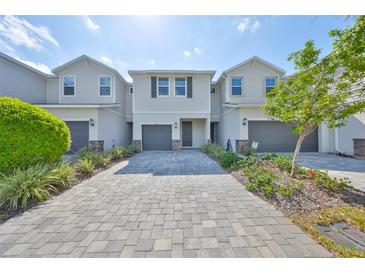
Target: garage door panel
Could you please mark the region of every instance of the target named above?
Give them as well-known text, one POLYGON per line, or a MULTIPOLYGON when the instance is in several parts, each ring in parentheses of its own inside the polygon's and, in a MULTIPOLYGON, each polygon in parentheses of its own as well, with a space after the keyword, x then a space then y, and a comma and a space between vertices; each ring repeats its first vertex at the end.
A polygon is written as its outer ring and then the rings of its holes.
POLYGON ((172 129, 171 125, 142 125, 142 149, 145 150, 171 150, 172 148, 172 129))
MULTIPOLYGON (((252 141, 258 142, 259 144, 257 151, 260 152, 294 152, 298 136, 293 133, 291 127, 283 123, 274 121, 249 121, 248 125, 249 127, 249 140, 251 145, 252 141)), ((301 148, 301 152, 318 152, 318 129, 316 129, 311 135, 307 136, 303 143, 301 148)))
POLYGON ((85 121, 67 121, 66 123, 70 130, 71 138, 71 144, 70 151, 67 152, 70 153, 74 153, 81 149, 81 148, 86 147, 88 146, 89 136, 89 122, 85 121))

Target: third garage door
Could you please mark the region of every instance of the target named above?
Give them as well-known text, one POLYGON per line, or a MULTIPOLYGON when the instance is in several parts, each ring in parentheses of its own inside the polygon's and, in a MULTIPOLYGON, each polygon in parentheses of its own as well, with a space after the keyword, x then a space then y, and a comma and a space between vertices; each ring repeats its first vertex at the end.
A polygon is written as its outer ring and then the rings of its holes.
MULTIPOLYGON (((294 152, 298 136, 292 133, 291 127, 290 127, 284 123, 275 121, 249 121, 248 124, 250 146, 253 140, 259 143, 257 151, 260 152, 294 152)), ((316 129, 312 134, 306 137, 301 147, 301 152, 318 152, 318 130, 316 129)))
POLYGON ((149 150, 171 150, 172 148, 172 129, 171 125, 142 125, 142 148, 144 151, 149 150))

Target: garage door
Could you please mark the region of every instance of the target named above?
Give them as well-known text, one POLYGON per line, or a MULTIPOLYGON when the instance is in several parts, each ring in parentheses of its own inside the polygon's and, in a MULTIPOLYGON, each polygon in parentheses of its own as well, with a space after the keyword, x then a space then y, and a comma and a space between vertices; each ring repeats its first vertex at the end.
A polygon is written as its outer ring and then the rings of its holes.
MULTIPOLYGON (((298 136, 292 133, 292 129, 284 123, 273 121, 249 121, 248 124, 250 146, 253 140, 259 143, 257 151, 260 152, 294 152, 298 136)), ((318 128, 312 134, 306 137, 301 147, 301 152, 318 152, 318 128)))
POLYGON ((146 151, 147 150, 171 150, 172 148, 172 130, 171 125, 143 125, 142 128, 142 149, 146 151))
POLYGON ((89 122, 87 121, 69 121, 65 123, 68 125, 71 135, 71 147, 69 152, 67 153, 74 153, 78 151, 80 149, 88 146, 89 136, 89 122))

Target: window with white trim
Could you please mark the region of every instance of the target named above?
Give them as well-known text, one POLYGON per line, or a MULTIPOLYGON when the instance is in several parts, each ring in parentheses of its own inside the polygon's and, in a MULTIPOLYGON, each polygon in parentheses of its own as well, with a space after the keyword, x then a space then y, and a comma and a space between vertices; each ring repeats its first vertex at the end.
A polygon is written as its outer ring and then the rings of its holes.
POLYGON ((241 96, 242 94, 242 78, 240 77, 233 77, 231 80, 231 85, 232 89, 231 94, 234 96, 241 96))
POLYGON ((73 76, 63 76, 63 95, 66 96, 75 96, 75 77, 73 76))
POLYGON ((162 78, 158 78, 158 96, 168 96, 169 94, 169 78, 165 77, 160 77, 162 78))
POLYGON ((186 96, 186 78, 181 78, 175 78, 175 96, 186 96))
POLYGON ((276 83, 276 77, 266 77, 265 80, 265 88, 267 94, 269 92, 275 87, 276 83))
POLYGON ((100 76, 99 79, 99 95, 102 96, 110 96, 111 94, 111 77, 109 76, 100 76))

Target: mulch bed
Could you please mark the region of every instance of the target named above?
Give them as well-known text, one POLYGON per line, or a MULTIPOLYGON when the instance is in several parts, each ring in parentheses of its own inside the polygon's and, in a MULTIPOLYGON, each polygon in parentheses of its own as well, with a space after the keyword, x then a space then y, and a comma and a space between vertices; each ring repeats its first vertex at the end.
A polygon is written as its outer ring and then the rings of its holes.
MULTIPOLYGON (((365 206, 365 192, 349 187, 345 187, 339 190, 333 191, 328 190, 326 187, 317 185, 316 183, 309 179, 291 179, 289 180, 301 182, 304 186, 295 190, 295 194, 291 197, 285 197, 278 193, 270 197, 265 196, 263 193, 257 192, 254 194, 269 202, 282 211, 286 216, 292 216, 306 214, 322 209, 346 205, 359 206, 365 206)), ((244 174, 242 168, 232 170, 227 170, 234 178, 244 185, 248 184, 248 179, 244 174)), ((272 172, 284 181, 287 180, 287 174, 276 168, 272 168, 272 172)), ((274 183, 279 184, 279 181, 274 183)))

